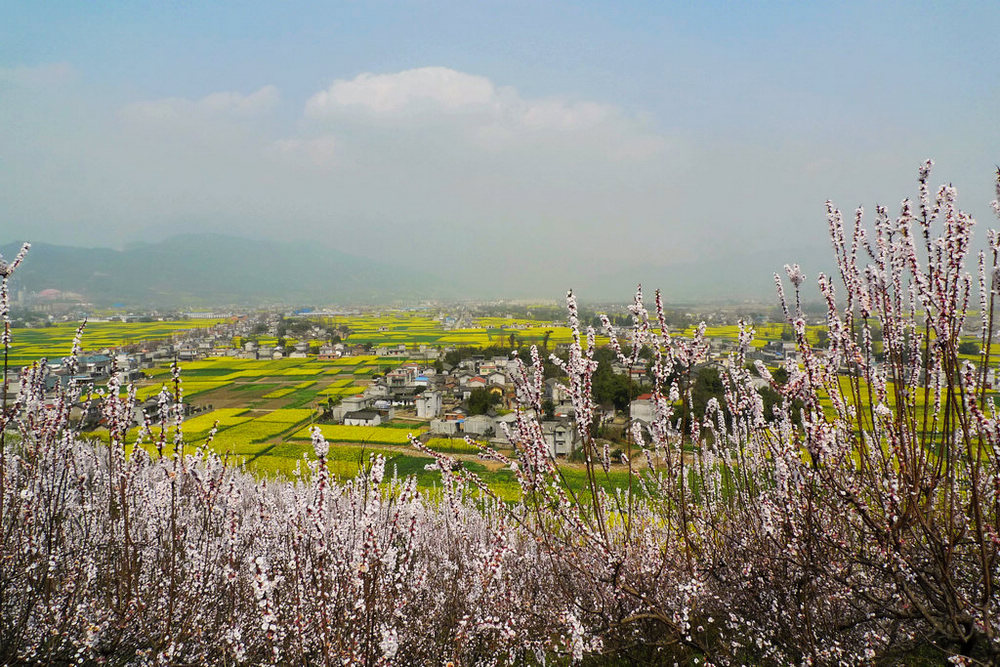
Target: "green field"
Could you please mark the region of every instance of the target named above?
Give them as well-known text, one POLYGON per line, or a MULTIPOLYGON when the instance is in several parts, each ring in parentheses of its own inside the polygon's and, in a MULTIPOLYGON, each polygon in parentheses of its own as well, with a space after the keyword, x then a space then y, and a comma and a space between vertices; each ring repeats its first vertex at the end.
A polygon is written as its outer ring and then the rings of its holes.
MULTIPOLYGON (((188 330, 212 327, 228 320, 208 319, 162 321, 145 323, 135 322, 88 322, 85 328, 82 343, 83 350, 95 351, 147 341, 163 340, 188 330)), ((41 358, 56 359, 69 355, 79 322, 64 322, 41 328, 18 328, 13 331, 13 343, 8 359, 10 366, 21 366, 29 364, 41 358)))
MULTIPOLYGON (((546 325, 535 320, 495 317, 476 318, 474 328, 446 329, 442 322, 425 313, 390 312, 374 315, 360 315, 348 317, 324 318, 326 325, 348 328, 351 332, 348 341, 353 344, 368 343, 376 346, 405 344, 409 346, 424 344, 432 347, 463 346, 472 347, 509 346, 511 334, 519 345, 543 344, 547 332, 549 346, 572 342, 572 331, 566 326, 546 325)), ((605 344, 608 339, 598 336, 598 344, 605 344)))
MULTIPOLYGON (((315 419, 318 404, 326 402, 331 394, 324 393, 334 383, 333 393, 355 394, 364 390, 364 384, 355 384, 355 377, 344 378, 339 375, 345 366, 305 359, 289 359, 262 361, 227 358, 211 358, 181 365, 181 388, 185 402, 203 408, 211 406, 210 410, 187 419, 183 424, 184 441, 191 446, 205 443, 216 420, 218 425, 211 447, 221 453, 228 452, 247 457, 248 461, 287 439, 315 419)), ((159 372, 149 379, 141 382, 136 394, 139 401, 155 396, 163 390, 173 393, 173 385, 167 373, 159 372)), ((107 432, 100 428, 90 435, 106 440, 107 432)), ((168 443, 173 441, 173 432, 167 434, 168 443)), ((133 429, 129 438, 135 438, 138 429, 133 429)))
MULTIPOLYGON (((391 427, 330 425, 324 424, 319 427, 325 439, 330 442, 361 443, 366 443, 396 445, 409 445, 409 433, 407 429, 391 427)), ((292 439, 311 439, 311 434, 307 427, 292 435, 292 439)), ((421 428, 414 428, 411 433, 417 437, 423 432, 421 428)))

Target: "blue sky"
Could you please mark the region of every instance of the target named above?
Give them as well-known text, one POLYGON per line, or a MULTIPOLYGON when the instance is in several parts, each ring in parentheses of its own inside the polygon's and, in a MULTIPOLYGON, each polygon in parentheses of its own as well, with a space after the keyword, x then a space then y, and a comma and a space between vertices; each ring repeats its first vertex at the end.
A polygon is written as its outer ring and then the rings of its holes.
POLYGON ((0 209, 7 237, 108 246, 199 230, 230 231, 257 238, 311 239, 352 252, 401 261, 433 258, 442 248, 477 247, 478 255, 457 265, 509 273, 512 284, 575 283, 582 274, 735 256, 744 251, 770 252, 787 262, 824 245, 823 200, 830 198, 843 207, 896 202, 912 193, 916 166, 926 156, 938 161, 934 180, 955 182, 964 206, 990 225, 991 171, 1000 160, 1000 3, 562 3, 552 2, 148 3, 2 3, 0 29, 0 209))

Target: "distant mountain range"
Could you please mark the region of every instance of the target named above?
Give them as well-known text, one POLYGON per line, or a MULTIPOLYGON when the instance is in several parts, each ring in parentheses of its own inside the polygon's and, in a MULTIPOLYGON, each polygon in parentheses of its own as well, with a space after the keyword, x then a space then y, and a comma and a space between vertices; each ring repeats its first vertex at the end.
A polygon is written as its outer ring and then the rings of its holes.
MULTIPOLYGON (((501 288, 497 281, 482 280, 493 275, 485 264, 478 269, 456 269, 451 263, 380 261, 340 252, 318 244, 256 240, 213 234, 188 234, 117 250, 36 243, 15 276, 13 287, 36 293, 49 289, 76 293, 98 306, 120 304, 130 308, 208 307, 269 304, 308 305, 410 302, 422 299, 527 298, 560 299, 571 286, 583 301, 629 301, 639 281, 650 294, 659 287, 669 303, 759 301, 775 303, 773 273, 783 273, 784 262, 799 262, 809 279, 805 299, 816 299, 815 279, 819 271, 831 272, 831 251, 821 247, 768 250, 694 261, 631 266, 627 268, 521 280, 513 273, 501 288)), ((4 258, 13 258, 21 244, 11 243, 0 247, 4 258)))
MULTIPOLYGON (((343 303, 360 302, 383 303, 431 296, 446 296, 451 291, 447 282, 413 267, 378 262, 311 244, 261 241, 211 234, 180 235, 158 242, 131 246, 122 251, 104 248, 85 248, 36 243, 15 275, 14 288, 35 292, 51 289, 75 292, 97 305, 122 304, 129 307, 171 307, 277 303, 343 303)), ((0 246, 4 258, 11 259, 21 246, 21 242, 0 246)))

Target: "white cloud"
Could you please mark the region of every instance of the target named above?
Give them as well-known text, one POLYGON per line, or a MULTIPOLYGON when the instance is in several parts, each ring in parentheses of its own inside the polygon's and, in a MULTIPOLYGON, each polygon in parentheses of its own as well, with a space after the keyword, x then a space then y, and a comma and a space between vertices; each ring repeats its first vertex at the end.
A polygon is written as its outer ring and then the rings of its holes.
POLYGON ((133 120, 154 120, 165 121, 196 117, 214 117, 218 116, 253 117, 266 113, 275 107, 281 98, 276 86, 267 85, 247 95, 228 91, 212 93, 198 100, 183 98, 168 98, 139 102, 129 105, 122 110, 122 114, 125 118, 133 120))
POLYGON ((513 88, 497 86, 487 78, 442 67, 425 67, 387 74, 363 73, 350 80, 337 80, 327 89, 312 96, 306 103, 305 113, 308 118, 329 120, 351 114, 365 114, 379 118, 423 117, 427 120, 443 114, 449 117, 462 116, 481 128, 496 125, 519 131, 575 131, 593 127, 622 116, 619 110, 612 106, 589 101, 573 102, 555 98, 525 99, 513 88))
POLYGON ((350 80, 336 80, 329 88, 314 95, 306 104, 306 114, 317 119, 346 109, 354 108, 377 114, 403 113, 417 109, 424 110, 457 111, 479 109, 493 103, 497 95, 495 87, 487 78, 468 74, 442 67, 425 67, 392 74, 379 74, 363 73, 350 80))
POLYGON ((614 114, 614 110, 609 106, 591 102, 584 102, 572 104, 556 100, 541 100, 539 101, 522 103, 519 116, 520 123, 529 128, 556 128, 569 130, 584 129, 598 124, 604 121, 614 114))

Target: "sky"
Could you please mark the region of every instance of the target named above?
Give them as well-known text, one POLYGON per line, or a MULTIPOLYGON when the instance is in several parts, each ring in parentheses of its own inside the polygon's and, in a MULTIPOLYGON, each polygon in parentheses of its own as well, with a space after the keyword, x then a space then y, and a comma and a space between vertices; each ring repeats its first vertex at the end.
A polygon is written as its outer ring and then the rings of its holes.
POLYGON ((719 265, 718 280, 739 294, 741 257, 764 256, 774 267, 826 253, 824 203, 828 198, 845 210, 913 197, 917 167, 927 156, 936 159, 931 181, 955 183, 961 205, 990 227, 993 175, 1000 153, 1000 2, 844 2, 315 2, 0 2, 0 243, 19 240, 118 248, 189 232, 226 232, 250 238, 313 243, 364 256, 451 274, 471 285, 498 279, 515 291, 556 292, 606 274, 620 276, 666 266, 719 265))

